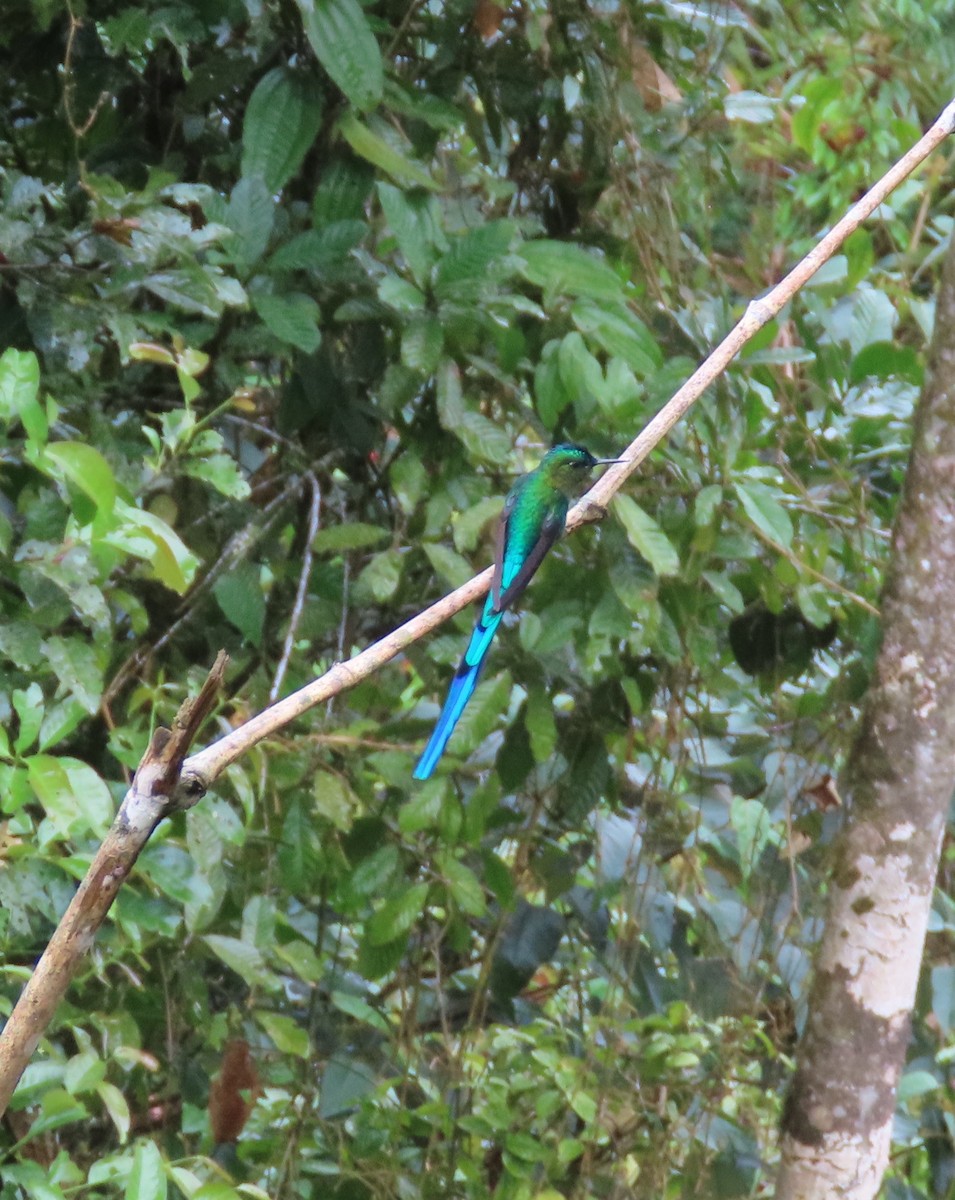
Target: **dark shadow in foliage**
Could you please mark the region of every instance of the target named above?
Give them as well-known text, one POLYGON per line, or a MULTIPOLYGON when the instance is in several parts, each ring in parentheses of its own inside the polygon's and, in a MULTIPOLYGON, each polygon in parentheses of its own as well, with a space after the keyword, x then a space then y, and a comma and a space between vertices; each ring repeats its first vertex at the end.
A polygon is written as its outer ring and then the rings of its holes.
POLYGON ((747 674, 776 682, 797 677, 808 667, 813 651, 828 647, 836 637, 837 622, 833 620, 821 629, 810 623, 795 605, 786 605, 779 614, 770 611, 762 601, 756 601, 729 623, 729 640, 736 661, 747 674))
POLYGON ((565 928, 565 919, 551 908, 535 905, 519 898, 514 912, 508 922, 492 963, 490 979, 492 994, 498 1003, 510 1009, 514 999, 526 986, 540 966, 555 955, 565 928))

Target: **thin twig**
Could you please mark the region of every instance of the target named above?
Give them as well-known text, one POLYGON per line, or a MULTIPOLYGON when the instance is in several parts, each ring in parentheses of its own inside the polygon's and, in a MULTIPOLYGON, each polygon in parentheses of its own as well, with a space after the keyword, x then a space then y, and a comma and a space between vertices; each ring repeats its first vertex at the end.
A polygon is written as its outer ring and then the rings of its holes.
POLYGON ((313 543, 319 528, 321 501, 321 491, 317 478, 309 471, 304 478, 308 482, 311 494, 306 535, 296 595, 280 660, 277 667, 269 695, 270 703, 276 703, 288 666, 295 643, 297 631, 304 608, 313 560, 313 543))
MULTIPOLYGON (((351 576, 351 556, 347 554, 343 556, 341 613, 337 633, 336 649, 339 662, 344 658, 349 619, 351 576)), ((326 720, 330 720, 333 716, 334 702, 334 696, 326 703, 326 720)), ((344 498, 340 498, 339 513, 343 523, 346 519, 346 514, 344 498)))
POLYGON ((69 16, 69 27, 64 56, 64 76, 63 95, 64 109, 69 127, 77 143, 88 134, 106 101, 110 99, 110 94, 107 90, 102 91, 84 122, 80 125, 77 120, 73 105, 75 85, 72 62, 76 34, 82 26, 82 21, 75 16, 71 4, 67 3, 67 9, 69 16))
POLYGON ((798 570, 804 572, 827 588, 841 595, 870 614, 879 617, 881 612, 877 607, 863 597, 804 562, 790 549, 766 533, 754 523, 750 522, 752 530, 763 543, 786 559, 798 570))

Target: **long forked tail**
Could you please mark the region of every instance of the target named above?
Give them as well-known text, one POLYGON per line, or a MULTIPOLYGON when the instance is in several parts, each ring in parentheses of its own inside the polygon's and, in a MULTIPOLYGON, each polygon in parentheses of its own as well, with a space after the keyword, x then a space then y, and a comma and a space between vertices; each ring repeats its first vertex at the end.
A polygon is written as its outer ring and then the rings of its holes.
POLYGON ((452 681, 444 706, 430 739, 413 772, 414 779, 425 780, 431 776, 453 731, 477 685, 481 670, 495 632, 504 613, 494 611, 492 598, 489 597, 472 634, 468 647, 452 681))

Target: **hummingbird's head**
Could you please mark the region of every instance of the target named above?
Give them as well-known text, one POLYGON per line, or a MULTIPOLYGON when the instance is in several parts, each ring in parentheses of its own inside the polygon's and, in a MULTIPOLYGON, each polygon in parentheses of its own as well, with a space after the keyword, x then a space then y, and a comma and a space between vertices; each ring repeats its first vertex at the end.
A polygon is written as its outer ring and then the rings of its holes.
POLYGON ((577 495, 585 483, 589 481, 589 473, 596 466, 608 461, 595 458, 586 448, 578 444, 564 443, 556 446, 546 454, 540 465, 540 470, 550 484, 569 497, 577 495))

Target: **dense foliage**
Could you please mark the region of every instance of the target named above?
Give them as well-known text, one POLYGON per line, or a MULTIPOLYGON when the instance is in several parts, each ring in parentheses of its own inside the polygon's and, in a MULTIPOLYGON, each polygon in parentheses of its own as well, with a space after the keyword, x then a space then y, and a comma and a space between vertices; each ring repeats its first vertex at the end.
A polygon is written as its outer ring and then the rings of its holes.
MULTIPOLYGON (((67 903, 156 724, 168 722, 224 645, 232 659, 222 730, 388 630, 490 560, 501 495, 553 440, 575 439, 601 455, 620 450, 734 320, 905 147, 954 91, 953 20, 944 4, 549 3, 173 0, 162 5, 14 0, 0 28, 0 925, 5 1012, 67 903)), ((894 196, 747 352, 620 497, 599 530, 583 530, 552 554, 499 643, 437 778, 419 787, 409 776, 469 629, 469 615, 232 768, 220 792, 158 831, 21 1086, 4 1132, 0 1196, 375 1197, 748 1196, 764 1188, 840 807, 834 787, 879 637, 875 610, 933 311, 937 264, 953 225, 941 157, 894 196)), ((944 1086, 955 1015, 954 904, 940 891, 911 1069, 904 1080, 891 1195, 946 1196, 955 1164, 955 1106, 944 1086)))

